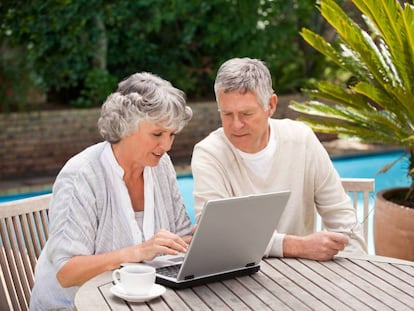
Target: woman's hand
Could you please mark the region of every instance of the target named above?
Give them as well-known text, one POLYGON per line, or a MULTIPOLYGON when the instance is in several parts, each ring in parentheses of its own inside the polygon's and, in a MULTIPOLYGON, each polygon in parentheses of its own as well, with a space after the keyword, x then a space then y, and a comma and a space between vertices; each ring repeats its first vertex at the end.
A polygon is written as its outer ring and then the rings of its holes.
POLYGON ((136 246, 136 249, 140 251, 136 256, 135 260, 127 260, 133 262, 147 260, 151 260, 160 254, 164 254, 175 255, 181 252, 186 252, 188 248, 188 243, 184 240, 188 238, 181 237, 166 230, 160 230, 150 239, 146 241, 141 244, 136 246))
POLYGON ((187 234, 189 235, 182 236, 182 239, 188 244, 190 244, 191 241, 195 231, 197 227, 197 224, 193 226, 192 229, 191 234, 187 234))
POLYGON ((181 237, 166 230, 160 230, 150 239, 140 244, 97 255, 76 256, 70 259, 57 273, 57 279, 62 287, 79 286, 93 277, 105 271, 112 270, 119 267, 121 263, 128 262, 140 262, 146 260, 151 260, 160 254, 167 254, 174 255, 180 252, 186 252, 189 244, 181 237))

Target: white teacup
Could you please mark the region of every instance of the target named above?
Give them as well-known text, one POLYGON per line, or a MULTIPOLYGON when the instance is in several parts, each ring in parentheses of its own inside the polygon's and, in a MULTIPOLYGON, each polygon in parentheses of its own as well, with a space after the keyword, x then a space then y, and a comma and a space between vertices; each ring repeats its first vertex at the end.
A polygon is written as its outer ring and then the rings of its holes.
POLYGON ((143 296, 148 295, 152 288, 155 282, 156 275, 155 274, 155 269, 156 268, 140 264, 136 264, 132 265, 128 265, 121 268, 113 271, 113 279, 116 285, 118 285, 126 294, 130 295, 143 296))

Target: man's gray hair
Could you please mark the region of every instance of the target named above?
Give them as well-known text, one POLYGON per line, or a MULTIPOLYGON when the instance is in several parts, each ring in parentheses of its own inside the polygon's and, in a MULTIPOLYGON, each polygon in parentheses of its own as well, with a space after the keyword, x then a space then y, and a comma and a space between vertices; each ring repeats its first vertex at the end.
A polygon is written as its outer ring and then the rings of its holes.
POLYGON ((101 115, 98 121, 98 126, 101 136, 107 141, 111 143, 117 143, 124 137, 129 135, 137 129, 141 121, 146 121, 159 124, 169 130, 176 130, 177 133, 192 119, 192 111, 190 107, 186 105, 185 95, 182 91, 172 86, 171 83, 151 73, 144 72, 134 74, 119 83, 117 91, 108 96, 101 109, 101 115))
POLYGON ((254 93, 265 110, 269 109, 269 101, 274 92, 272 85, 272 79, 269 70, 263 62, 257 59, 245 58, 233 58, 222 64, 218 71, 214 86, 214 89, 217 103, 219 104, 218 99, 219 93, 224 92, 224 93, 237 92, 244 94, 248 92, 254 93))

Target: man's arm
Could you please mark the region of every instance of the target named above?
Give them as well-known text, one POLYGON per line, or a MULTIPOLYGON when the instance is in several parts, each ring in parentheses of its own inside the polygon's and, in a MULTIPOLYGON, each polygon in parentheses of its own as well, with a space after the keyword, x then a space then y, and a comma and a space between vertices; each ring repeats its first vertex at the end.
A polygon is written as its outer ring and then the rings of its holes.
POLYGON ((331 232, 318 232, 302 237, 290 235, 286 235, 283 242, 283 257, 297 257, 315 260, 330 260, 341 251, 343 250, 349 242, 348 236, 344 234, 331 232))

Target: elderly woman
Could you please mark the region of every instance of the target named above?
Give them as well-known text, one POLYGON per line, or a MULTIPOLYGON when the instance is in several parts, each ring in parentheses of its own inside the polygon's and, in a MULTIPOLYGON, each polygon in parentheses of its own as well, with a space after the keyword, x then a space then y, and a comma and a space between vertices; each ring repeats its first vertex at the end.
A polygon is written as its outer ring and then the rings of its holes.
POLYGON ((192 228, 179 191, 175 170, 167 153, 171 148, 175 135, 191 120, 192 112, 186 104, 183 92, 174 87, 168 82, 150 73, 136 73, 120 83, 117 91, 109 96, 103 105, 98 125, 101 134, 105 141, 89 147, 69 160, 58 175, 54 185, 50 211, 50 236, 36 266, 36 279, 30 305, 30 310, 73 309, 75 293, 80 285, 100 273, 117 268, 124 262, 138 262, 151 259, 160 254, 175 254, 186 251, 191 235, 192 228))

